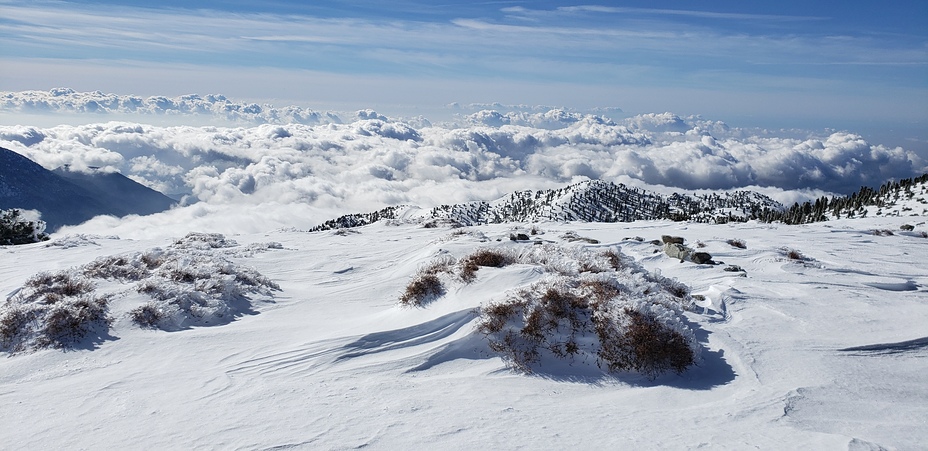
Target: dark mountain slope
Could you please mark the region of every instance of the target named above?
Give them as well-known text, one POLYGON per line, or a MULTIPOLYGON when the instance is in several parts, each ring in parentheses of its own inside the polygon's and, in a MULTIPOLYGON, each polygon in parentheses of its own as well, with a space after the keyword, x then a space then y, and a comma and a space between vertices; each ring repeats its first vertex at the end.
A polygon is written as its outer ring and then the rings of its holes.
POLYGON ((119 174, 84 174, 68 172, 64 170, 50 171, 23 156, 4 148, 0 148, 0 209, 10 209, 14 208, 40 211, 49 231, 53 231, 64 225, 78 224, 99 215, 124 216, 128 214, 149 214, 168 209, 174 201, 119 174))
POLYGON ((119 173, 110 173, 98 172, 92 173, 72 172, 62 168, 52 171, 57 175, 79 186, 89 192, 96 199, 112 209, 110 214, 121 216, 132 214, 147 215, 167 210, 177 202, 163 194, 138 183, 119 173))

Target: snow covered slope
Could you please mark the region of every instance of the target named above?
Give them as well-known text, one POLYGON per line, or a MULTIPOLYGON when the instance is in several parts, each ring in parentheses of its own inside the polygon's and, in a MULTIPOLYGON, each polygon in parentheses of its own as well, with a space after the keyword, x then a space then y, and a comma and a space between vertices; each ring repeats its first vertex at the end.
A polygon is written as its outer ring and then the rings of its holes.
POLYGON ((471 202, 460 204, 438 206, 426 212, 410 206, 390 207, 368 214, 351 214, 327 221, 312 229, 317 231, 365 225, 384 219, 401 219, 423 222, 435 221, 463 225, 491 224, 509 222, 560 221, 622 222, 663 219, 718 223, 755 219, 765 212, 781 212, 785 207, 766 196, 752 191, 738 191, 699 195, 674 194, 667 195, 599 180, 589 180, 558 189, 517 191, 491 202, 471 202))
MULTIPOLYGON (((618 223, 551 222, 495 224, 452 229, 386 221, 354 230, 303 232, 291 230, 232 236, 199 244, 195 255, 211 255, 227 269, 251 267, 281 288, 250 300, 251 311, 219 325, 185 327, 172 331, 138 327, 125 314, 148 298, 133 282, 97 279, 97 292, 110 294, 114 320, 108 333, 69 351, 47 349, 0 358, 0 400, 6 421, 0 422, 0 437, 18 449, 82 448, 105 449, 153 448, 296 449, 514 449, 692 449, 920 449, 928 442, 928 392, 924 389, 928 308, 928 242, 924 217, 868 218, 792 226, 751 222, 719 225, 661 221, 618 223), (701 348, 700 363, 679 375, 670 372, 653 380, 633 373, 608 373, 583 360, 541 369, 530 375, 511 370, 478 332, 475 309, 553 276, 544 264, 522 263, 499 268, 481 267, 472 283, 448 281, 444 293, 421 308, 400 307, 398 300, 408 283, 427 263, 447 256, 460 257, 482 248, 536 249, 546 245, 509 241, 510 232, 531 233, 532 240, 567 249, 618 250, 649 270, 688 285, 697 305, 684 315, 701 348), (697 265, 666 257, 651 241, 665 234, 679 236, 725 264, 697 265)), ((55 236, 52 242, 0 248, 0 295, 10 296, 36 273, 82 267, 100 257, 149 255, 154 248, 175 249, 182 240, 136 240, 90 235, 55 236)), ((177 270, 196 267, 198 259, 174 260, 177 270)))

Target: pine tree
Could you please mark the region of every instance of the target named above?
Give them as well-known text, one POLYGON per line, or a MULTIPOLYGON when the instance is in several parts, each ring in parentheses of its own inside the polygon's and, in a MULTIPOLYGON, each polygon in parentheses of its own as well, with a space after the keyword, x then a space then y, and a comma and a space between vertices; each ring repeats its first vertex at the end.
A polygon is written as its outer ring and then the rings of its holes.
POLYGON ((44 233, 45 225, 44 221, 28 221, 21 216, 20 210, 16 209, 10 210, 0 210, 0 245, 14 245, 27 244, 47 240, 48 236, 44 233))

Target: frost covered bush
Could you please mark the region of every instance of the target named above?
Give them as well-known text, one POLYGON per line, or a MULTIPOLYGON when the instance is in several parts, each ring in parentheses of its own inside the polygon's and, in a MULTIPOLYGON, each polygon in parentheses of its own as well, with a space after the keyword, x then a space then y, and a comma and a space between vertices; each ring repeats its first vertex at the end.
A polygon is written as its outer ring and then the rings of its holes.
POLYGON ((162 265, 164 261, 164 252, 158 248, 132 254, 100 257, 81 268, 84 275, 88 277, 102 279, 114 279, 122 281, 137 281, 149 276, 152 270, 162 265))
POLYGON ((175 241, 172 247, 180 249, 196 249, 203 250, 234 247, 239 245, 235 240, 227 240, 222 234, 216 233, 205 233, 191 232, 183 238, 175 241))
MULTIPOLYGON (((269 295, 271 291, 281 289, 278 285, 253 269, 234 264, 215 251, 238 246, 235 241, 226 239, 220 234, 191 233, 166 249, 156 248, 131 254, 102 257, 82 267, 84 276, 102 279, 112 279, 124 282, 137 282, 133 290, 149 296, 152 300, 130 311, 130 320, 143 327, 176 330, 193 326, 204 326, 228 323, 237 316, 251 311, 247 295, 255 293, 269 295)), ((261 250, 282 248, 278 242, 249 246, 240 253, 248 255, 261 250)))
POLYGON ((597 271, 559 272, 530 286, 509 293, 504 299, 487 303, 481 307, 477 330, 486 336, 493 351, 500 353, 511 366, 522 371, 529 372, 565 361, 570 363, 595 362, 598 367, 610 372, 636 372, 652 378, 667 372, 681 373, 699 360, 700 348, 693 333, 682 320, 682 312, 691 302, 688 287, 676 281, 646 271, 627 257, 614 250, 601 253, 560 248, 561 256, 570 255, 589 263, 574 265, 578 267, 593 266, 597 271))
POLYGON ((561 246, 548 243, 532 246, 516 257, 518 263, 537 265, 544 267, 546 271, 564 275, 576 275, 587 272, 596 273, 614 271, 634 261, 612 249, 600 252, 591 252, 588 248, 577 246, 561 246))
POLYGON ((44 233, 45 227, 44 221, 30 221, 23 218, 19 209, 4 210, 0 209, 0 245, 14 245, 27 244, 47 240, 49 236, 44 233))
POLYGON ((109 298, 105 296, 93 296, 95 287, 92 282, 76 274, 62 271, 54 273, 42 272, 28 279, 21 289, 5 301, 0 310, 0 349, 12 353, 48 348, 66 348, 74 346, 87 336, 104 333, 109 328, 108 306, 109 298))
POLYGON ((102 238, 119 240, 118 236, 113 236, 103 237, 98 235, 80 234, 71 234, 54 240, 46 244, 45 247, 58 247, 62 249, 69 249, 84 246, 99 246, 96 240, 102 238))
POLYGON ((127 280, 139 280, 135 290, 152 298, 149 302, 132 310, 130 314, 131 319, 140 326, 170 330, 176 330, 193 326, 208 326, 231 322, 234 318, 250 311, 249 294, 255 293, 269 295, 271 290, 280 290, 279 286, 253 269, 236 265, 220 256, 207 253, 195 253, 169 249, 162 252, 152 252, 126 260, 131 264, 122 266, 141 270, 142 278, 131 278, 127 280), (144 266, 146 261, 155 266, 150 268, 144 266))
MULTIPOLYGON (((151 300, 129 311, 129 319, 139 326, 169 330, 228 323, 238 316, 251 312, 250 294, 270 295, 271 291, 281 289, 278 285, 253 269, 237 265, 225 258, 218 250, 238 245, 218 234, 191 234, 166 249, 156 248, 130 254, 101 257, 83 266, 66 271, 37 273, 0 306, 0 349, 11 353, 44 348, 67 348, 94 334, 104 337, 112 320, 108 314, 112 295, 97 295, 94 280, 107 280, 120 283, 135 283, 128 291, 147 295, 151 300)), ((258 246, 263 249, 280 248, 276 242, 258 246)), ((259 249, 252 246, 246 252, 259 249)))

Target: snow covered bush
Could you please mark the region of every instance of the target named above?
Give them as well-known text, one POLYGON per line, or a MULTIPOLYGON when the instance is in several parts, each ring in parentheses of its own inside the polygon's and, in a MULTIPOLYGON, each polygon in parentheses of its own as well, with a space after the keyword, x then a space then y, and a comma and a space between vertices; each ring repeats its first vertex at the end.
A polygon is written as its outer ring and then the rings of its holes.
POLYGON ((0 245, 16 245, 33 243, 47 240, 48 236, 44 233, 45 227, 45 223, 39 220, 35 221, 30 221, 23 218, 20 210, 16 209, 9 210, 0 210, 0 245))
POLYGON ((598 244, 599 240, 581 236, 576 233, 577 232, 572 231, 569 231, 560 236, 560 238, 566 241, 571 242, 582 241, 591 244, 598 244))
POLYGON ((135 290, 152 298, 149 302, 132 310, 129 315, 135 323, 141 326, 169 330, 177 330, 189 327, 225 324, 232 321, 235 317, 252 312, 248 294, 270 295, 270 291, 281 289, 278 285, 253 269, 237 265, 214 253, 183 246, 164 250, 157 249, 125 259, 124 269, 114 269, 113 273, 128 274, 127 280, 138 280, 135 290), (139 279, 135 274, 144 275, 139 279))
POLYGON ((476 282, 476 272, 481 268, 499 268, 514 264, 534 265, 544 269, 545 279, 510 292, 501 300, 490 301, 480 307, 477 331, 486 337, 491 350, 498 353, 514 368, 526 372, 557 366, 565 361, 574 364, 593 363, 606 372, 636 372, 652 378, 667 372, 681 373, 699 360, 700 348, 693 333, 682 319, 682 312, 692 303, 689 288, 680 282, 645 270, 636 262, 616 249, 592 250, 583 246, 563 246, 548 243, 541 245, 480 248, 456 262, 449 256, 443 256, 422 267, 407 286, 400 298, 401 304, 420 306, 442 296, 445 292, 442 276, 457 272, 457 281, 469 284, 476 282))
POLYGON ((213 250, 228 247, 230 242, 217 234, 192 234, 166 249, 156 248, 132 254, 102 257, 82 267, 85 276, 106 279, 114 279, 125 282, 137 282, 133 291, 149 296, 153 300, 132 310, 129 317, 139 326, 169 330, 179 330, 187 327, 224 324, 251 310, 247 295, 256 293, 269 295, 271 290, 280 290, 279 286, 253 269, 234 264, 221 255, 216 254, 213 250))
POLYGON ((46 244, 45 247, 57 247, 63 249, 69 249, 84 246, 99 246, 99 244, 96 240, 103 238, 110 239, 120 239, 116 236, 104 237, 98 235, 80 234, 70 234, 54 240, 46 244))
POLYGON ((89 280, 73 272, 61 271, 54 273, 42 272, 27 280, 23 286, 0 307, 0 350, 12 353, 48 348, 68 348, 77 344, 84 338, 93 334, 104 335, 109 326, 108 308, 109 296, 92 296, 96 286, 89 280))
MULTIPOLYGON (((567 361, 571 364, 590 362, 609 372, 636 372, 652 378, 667 372, 681 373, 699 360, 700 346, 682 318, 683 309, 691 303, 688 287, 674 280, 650 273, 616 250, 601 252, 553 247, 550 260, 558 260, 570 255, 582 262, 572 266, 582 269, 575 272, 561 271, 529 286, 511 292, 503 299, 486 303, 481 307, 477 330, 487 337, 491 351, 499 352, 512 367, 525 372, 558 365, 558 361, 567 361)), ((523 258, 523 262, 542 260, 537 255, 533 258, 523 258)), ((562 263, 554 266, 570 267, 562 263)))
POLYGON ((239 246, 235 240, 229 240, 225 239, 224 235, 217 233, 205 233, 191 232, 183 238, 175 241, 172 247, 180 249, 194 249, 203 250, 225 248, 239 246))
MULTIPOLYGON (((224 324, 243 314, 253 313, 250 294, 270 296, 272 291, 281 289, 278 285, 253 269, 234 264, 223 255, 227 248, 238 245, 218 234, 191 234, 165 249, 156 248, 124 255, 105 256, 71 270, 53 273, 43 272, 32 277, 0 307, 0 349, 11 353, 51 347, 66 349, 92 334, 105 335, 112 320, 108 313, 112 299, 124 299, 128 294, 141 293, 152 299, 128 312, 129 319, 139 326, 169 330, 176 330, 189 327, 224 324), (95 280, 108 280, 119 284, 134 283, 130 289, 97 296, 95 280)), ((247 252, 281 247, 276 243, 246 248, 247 252)))

